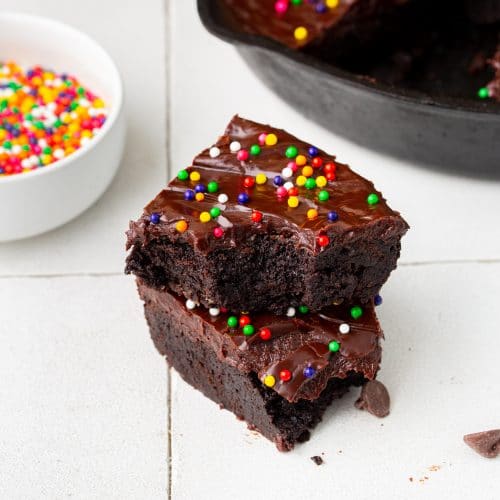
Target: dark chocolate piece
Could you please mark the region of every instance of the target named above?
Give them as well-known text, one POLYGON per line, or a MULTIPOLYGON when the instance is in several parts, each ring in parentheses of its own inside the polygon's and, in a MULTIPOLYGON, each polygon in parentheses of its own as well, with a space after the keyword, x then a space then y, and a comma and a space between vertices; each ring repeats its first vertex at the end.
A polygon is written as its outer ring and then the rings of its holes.
POLYGON ((324 463, 323 459, 319 456, 312 456, 311 459, 315 464, 319 466, 323 464, 324 463))
POLYGON ((132 248, 127 261, 127 272, 135 274, 150 286, 162 290, 167 288, 207 307, 222 306, 235 311, 258 311, 268 309, 277 313, 284 313, 289 306, 305 305, 315 312, 334 302, 354 297, 365 303, 374 297, 395 267, 400 251, 400 240, 409 227, 398 213, 391 210, 373 184, 323 152, 281 130, 234 116, 226 131, 213 148, 208 149, 195 158, 193 165, 184 172, 199 174, 200 180, 174 180, 147 206, 143 215, 137 222, 131 222, 128 234, 128 248, 132 248), (315 166, 306 186, 296 186, 306 181, 304 176, 299 180, 304 163, 315 166), (251 148, 262 141, 262 134, 275 134, 278 143, 251 148), (294 209, 288 204, 290 187, 298 191, 292 200, 299 204, 294 209), (283 170, 294 158, 300 165, 296 172, 283 170), (205 191, 202 201, 191 200, 196 189, 205 191), (181 232, 175 226, 180 222, 188 228, 181 232), (262 174, 268 179, 259 185, 262 174), (216 191, 208 192, 209 183, 216 191), (312 186, 319 180, 321 187, 312 186), (215 217, 208 216, 213 208, 215 217))
POLYGON ((376 380, 369 380, 363 387, 359 398, 355 403, 355 405, 358 409, 365 410, 374 415, 380 418, 387 416, 390 411, 390 396, 385 386, 380 382, 376 380))
POLYGON ((230 314, 222 313, 214 317, 203 308, 187 309, 183 301, 170 293, 157 291, 139 282, 139 292, 145 303, 145 311, 153 340, 159 351, 186 381, 223 407, 235 413, 238 418, 246 420, 248 424, 276 443, 280 450, 290 450, 295 443, 309 438, 309 430, 320 421, 323 413, 332 400, 343 395, 351 384, 359 385, 376 376, 381 356, 379 341, 382 334, 372 306, 367 306, 362 317, 357 320, 350 320, 347 306, 335 306, 321 315, 306 314, 299 318, 278 317, 267 313, 250 315, 254 335, 244 335, 242 327, 230 328, 227 324, 230 314), (348 334, 341 334, 338 327, 349 320, 350 330, 348 334), (331 341, 340 343, 338 352, 330 352, 328 346, 331 341), (266 327, 271 333, 269 340, 262 339, 261 332, 266 327))
POLYGON ((486 458, 496 458, 500 453, 500 429, 497 429, 465 435, 463 439, 465 443, 480 455, 486 458))

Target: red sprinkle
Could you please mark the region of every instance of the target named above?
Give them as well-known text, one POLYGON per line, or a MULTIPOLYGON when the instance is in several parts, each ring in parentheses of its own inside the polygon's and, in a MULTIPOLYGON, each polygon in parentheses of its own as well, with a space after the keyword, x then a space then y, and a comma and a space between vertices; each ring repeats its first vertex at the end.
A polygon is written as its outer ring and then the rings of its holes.
POLYGON ((317 242, 320 247, 325 247, 329 244, 330 240, 328 236, 323 234, 324 235, 319 235, 317 239, 317 242))
POLYGON ((253 210, 251 217, 252 221, 253 221, 257 223, 262 221, 263 214, 259 211, 255 210, 253 210))
POLYGON ((247 176, 246 178, 245 176, 243 183, 245 188, 251 188, 253 187, 255 183, 255 179, 253 177, 247 176))
POLYGON ((298 196, 299 192, 299 191, 297 187, 293 187, 288 190, 288 195, 291 196, 298 196))
POLYGON ((314 168, 320 168, 323 164, 323 159, 317 156, 312 159, 311 164, 314 168))
POLYGON ((249 156, 249 152, 247 150, 243 149, 242 149, 238 151, 237 155, 237 159, 240 161, 244 161, 248 160, 249 156))
POLYGON ((265 327, 259 331, 259 335, 262 340, 266 341, 270 339, 271 337, 271 331, 269 328, 265 327))
POLYGON ((292 378, 292 374, 290 370, 286 369, 284 369, 279 372, 279 377, 283 382, 287 382, 292 378))
POLYGON ((215 227, 213 231, 214 236, 217 238, 222 238, 224 234, 224 232, 223 228, 219 227, 215 227))
POLYGON ((325 174, 331 173, 335 174, 336 170, 336 165, 335 163, 330 161, 331 162, 327 162, 324 166, 324 170, 325 174))
POLYGON ((240 327, 243 327, 249 324, 250 324, 251 321, 249 316, 245 315, 241 315, 239 319, 239 323, 240 327))

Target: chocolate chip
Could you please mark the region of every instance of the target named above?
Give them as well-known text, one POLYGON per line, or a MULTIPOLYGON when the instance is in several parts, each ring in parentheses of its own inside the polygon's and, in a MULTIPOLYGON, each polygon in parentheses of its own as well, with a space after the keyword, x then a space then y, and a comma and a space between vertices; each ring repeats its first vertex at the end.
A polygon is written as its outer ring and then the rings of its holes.
POLYGON ((479 454, 487 458, 496 458, 500 453, 500 429, 496 429, 494 430, 486 431, 465 435, 463 438, 466 444, 479 454))
POLYGON ((323 459, 319 456, 313 456, 309 458, 318 466, 323 464, 324 463, 323 459))
POLYGON ((368 381, 363 387, 359 399, 355 402, 355 406, 359 409, 366 410, 370 413, 380 418, 387 416, 390 411, 390 396, 385 386, 380 382, 376 380, 368 381))

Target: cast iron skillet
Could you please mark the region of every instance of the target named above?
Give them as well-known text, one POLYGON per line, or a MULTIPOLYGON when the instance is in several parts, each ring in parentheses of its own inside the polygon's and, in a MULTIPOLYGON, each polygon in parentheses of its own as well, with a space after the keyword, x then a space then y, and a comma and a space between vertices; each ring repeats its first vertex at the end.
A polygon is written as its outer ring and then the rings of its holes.
POLYGON ((461 173, 496 177, 500 176, 500 106, 488 104, 483 101, 452 99, 435 99, 417 92, 391 88, 382 84, 365 81, 358 76, 346 72, 306 54, 294 51, 270 39, 237 31, 228 26, 220 12, 217 0, 197 0, 200 18, 208 31, 225 41, 233 44, 250 67, 264 83, 282 98, 292 104, 306 116, 330 130, 366 147, 388 153, 394 156, 461 173))

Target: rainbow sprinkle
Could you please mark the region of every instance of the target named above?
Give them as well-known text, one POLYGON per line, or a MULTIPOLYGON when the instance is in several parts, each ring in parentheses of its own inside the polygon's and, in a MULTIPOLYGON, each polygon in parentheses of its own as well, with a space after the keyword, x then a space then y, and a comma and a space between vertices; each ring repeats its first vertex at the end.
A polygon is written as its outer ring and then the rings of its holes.
POLYGON ((57 73, 39 66, 25 70, 14 61, 0 63, 0 177, 28 172, 49 166, 71 154, 87 144, 98 132, 105 122, 108 112, 104 101, 83 86, 75 77, 62 73, 57 73))

